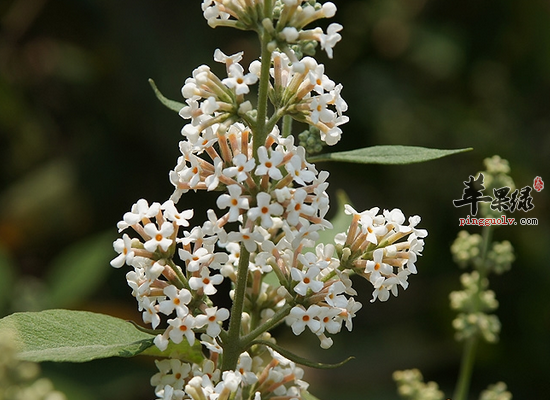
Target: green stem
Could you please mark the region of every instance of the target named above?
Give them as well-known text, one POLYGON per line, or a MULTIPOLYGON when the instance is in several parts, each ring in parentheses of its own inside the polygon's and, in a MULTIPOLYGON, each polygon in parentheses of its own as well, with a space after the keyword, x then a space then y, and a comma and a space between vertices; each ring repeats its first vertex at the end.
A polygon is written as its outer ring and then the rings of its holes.
POLYGON ((475 360, 475 355, 479 336, 475 335, 467 339, 464 347, 460 370, 459 376, 453 399, 454 400, 467 400, 472 373, 475 360))
POLYGON ((268 331, 273 328, 277 325, 289 314, 292 307, 290 304, 287 303, 267 321, 262 325, 259 326, 251 332, 243 337, 242 340, 243 346, 247 347, 248 345, 263 333, 268 331))
POLYGON ((250 254, 242 243, 240 251, 240 256, 237 275, 237 280, 235 284, 234 298, 231 313, 228 332, 223 344, 223 354, 222 371, 231 370, 235 370, 237 365, 239 356, 242 352, 241 337, 241 328, 248 274, 248 269, 250 254))
POLYGON ((292 117, 288 115, 286 115, 283 117, 282 136, 285 138, 291 135, 292 131, 292 117))
POLYGON ((268 92, 270 75, 269 71, 271 64, 271 52, 268 47, 269 43, 271 39, 269 34, 266 29, 262 29, 260 34, 261 38, 261 70, 258 94, 258 102, 256 126, 255 129, 252 129, 253 135, 253 153, 255 158, 257 159, 257 151, 260 146, 264 145, 267 136, 266 123, 268 100, 268 92))
POLYGON ((171 280, 170 282, 176 286, 179 289, 185 288, 188 289, 190 288, 188 282, 186 278, 183 274, 180 268, 176 265, 172 259, 168 259, 168 264, 175 274, 179 280, 178 282, 171 280))
MULTIPOLYGON (((472 377, 475 360, 477 345, 479 338, 478 332, 466 340, 463 351, 463 356, 461 362, 460 370, 453 400, 467 400, 471 378, 472 377)), ((486 259, 492 236, 492 226, 486 226, 482 228, 482 248, 479 263, 475 267, 479 274, 479 278, 477 284, 477 298, 474 304, 474 313, 478 312, 480 307, 480 295, 483 289, 483 281, 486 277, 488 273, 486 263, 486 259)))

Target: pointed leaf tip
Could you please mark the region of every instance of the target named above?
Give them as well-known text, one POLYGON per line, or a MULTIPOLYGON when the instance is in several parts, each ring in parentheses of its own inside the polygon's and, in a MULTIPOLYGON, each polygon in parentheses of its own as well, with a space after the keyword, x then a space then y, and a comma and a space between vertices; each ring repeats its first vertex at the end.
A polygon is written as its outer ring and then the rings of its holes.
POLYGON ((333 364, 320 363, 309 360, 305 358, 299 356, 271 342, 264 340, 254 340, 250 345, 264 345, 271 348, 286 358, 298 364, 313 368, 320 369, 334 369, 342 366, 354 358, 355 357, 349 357, 341 362, 333 364))
POLYGON ((157 87, 153 79, 148 80, 156 96, 163 105, 172 110, 179 113, 180 110, 184 107, 185 107, 185 104, 172 100, 169 99, 164 96, 157 87))

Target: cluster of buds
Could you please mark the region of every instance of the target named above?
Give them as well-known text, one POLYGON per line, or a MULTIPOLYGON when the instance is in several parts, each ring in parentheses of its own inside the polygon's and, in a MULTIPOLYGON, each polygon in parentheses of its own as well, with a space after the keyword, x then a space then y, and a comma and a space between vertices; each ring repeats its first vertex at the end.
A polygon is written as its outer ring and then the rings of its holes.
POLYGON ((267 2, 263 0, 203 0, 202 8, 204 16, 211 27, 226 26, 244 30, 258 31, 260 29, 268 30, 271 40, 268 46, 273 50, 279 48, 289 54, 293 61, 297 61, 294 50, 299 49, 307 53, 313 51, 316 44, 320 44, 331 59, 333 55, 333 48, 342 36, 338 33, 342 28, 341 24, 333 23, 328 26, 326 33, 319 27, 311 29, 305 29, 307 25, 324 18, 332 18, 336 12, 336 7, 332 2, 320 3, 315 0, 278 0, 267 2), (269 18, 266 18, 266 11, 271 11, 269 18), (271 10, 265 9, 271 5, 271 10))
POLYGON ((466 273, 461 276, 461 282, 464 290, 459 291, 454 291, 450 293, 451 308, 460 312, 453 322, 453 326, 456 330, 456 336, 457 340, 462 340, 470 338, 477 335, 482 335, 487 342, 497 342, 500 329, 500 323, 497 316, 489 313, 495 311, 498 307, 498 302, 495 297, 495 293, 491 290, 486 290, 488 286, 488 279, 479 277, 481 276, 476 270, 471 273, 466 273))
MULTIPOLYGON (((491 241, 489 232, 492 227, 484 227, 484 234, 471 234, 466 231, 460 231, 451 248, 451 252, 456 263, 461 267, 472 266, 474 270, 461 276, 461 282, 463 290, 450 292, 451 308, 460 312, 453 322, 457 340, 465 340, 479 336, 490 342, 497 342, 501 326, 498 316, 491 314, 499 307, 493 291, 487 290, 489 283, 487 278, 490 273, 500 274, 510 269, 511 265, 515 258, 513 248, 510 242, 506 240, 501 242, 491 241)), ((497 155, 483 160, 487 170, 483 172, 488 188, 506 186, 513 188, 515 184, 509 175, 510 169, 508 162, 497 155)), ((480 209, 482 215, 489 217, 493 211, 488 206, 480 209)))
POLYGON ((66 396, 62 392, 55 390, 52 382, 48 379, 40 376, 40 368, 38 364, 33 362, 22 361, 17 358, 17 348, 15 344, 15 335, 7 334, 0 337, 0 399, 12 400, 24 400, 28 399, 39 400, 66 400, 66 396))
POLYGON ((415 263, 424 246, 423 238, 427 236, 427 230, 415 228, 421 221, 419 216, 409 217, 407 226, 405 216, 400 209, 384 210, 382 214, 378 214, 380 208, 376 207, 362 212, 357 212, 351 206, 346 206, 345 212, 352 215, 352 222, 347 233, 337 235, 335 239, 343 264, 349 268, 355 273, 366 278, 374 287, 372 302, 378 299, 382 301, 388 300, 390 293, 397 297, 399 285, 405 290, 408 286, 408 275, 417 273, 415 263))
POLYGON ((398 387, 398 393, 402 398, 410 400, 443 400, 444 396, 443 392, 439 390, 438 383, 431 381, 426 383, 423 381, 423 377, 421 373, 418 369, 412 369, 410 370, 394 371, 393 378, 398 387))
POLYGON ((213 60, 225 64, 227 77, 219 79, 206 64, 197 68, 181 89, 185 102, 178 114, 189 122, 182 128, 181 155, 169 176, 175 192, 164 204, 139 200, 118 224, 119 232, 132 229, 113 244, 119 254, 111 263, 113 267, 132 266, 126 277, 144 321, 156 332, 154 343, 169 359, 156 362, 159 370, 151 381, 160 399, 226 400, 300 399, 307 386, 295 361, 305 361, 278 347, 268 331, 285 322, 297 336, 308 330, 317 337, 322 348, 330 347, 343 326, 352 331, 352 320, 362 305, 353 298, 351 275, 360 275, 373 283, 373 300, 387 301, 389 294, 408 287, 408 275, 416 273, 415 263, 422 250, 427 231, 416 228, 421 217, 406 218, 399 209, 378 213, 378 207, 360 213, 346 206, 353 219, 348 231, 336 234, 334 243, 318 244, 319 232, 333 227, 326 217, 329 207, 327 174, 308 162, 306 148, 296 145, 290 131, 292 119, 319 131, 319 139, 328 145, 337 144, 342 133, 339 126, 347 121, 347 105, 340 95, 342 87, 324 75, 324 66, 308 56, 301 57, 292 46, 317 40, 330 56, 341 26, 332 24, 325 35, 319 28, 303 30, 308 23, 335 14, 333 3, 318 4, 314 1, 203 1, 204 15, 212 26, 223 25, 258 31, 263 45, 261 59, 251 63, 247 72, 241 64, 242 53, 227 55, 217 49, 213 60), (197 217, 191 208, 180 212, 176 205, 188 190, 219 192, 215 208, 208 210, 205 222, 192 226, 190 221, 197 217), (189 362, 175 350, 198 345, 198 341, 208 355, 200 362, 189 362), (212 300, 223 282, 231 282, 231 309, 222 307, 212 300), (255 84, 259 84, 257 110, 246 98, 255 84), (268 99, 274 114, 266 116, 268 99))
POLYGON ((503 382, 499 382, 489 386, 486 390, 482 392, 480 396, 480 400, 512 400, 512 393, 507 390, 507 385, 503 382))
POLYGON ((243 352, 239 358, 236 371, 221 371, 212 360, 206 360, 200 365, 190 365, 174 358, 155 362, 159 371, 151 379, 151 383, 158 397, 164 399, 223 399, 234 398, 260 400, 272 396, 283 399, 299 399, 303 390, 307 389, 308 384, 301 379, 304 371, 291 361, 271 349, 268 354, 271 361, 267 364, 261 354, 253 357, 247 352, 243 352))
MULTIPOLYGON (((510 167, 508 161, 497 155, 484 159, 485 170, 480 172, 484 174, 484 185, 487 192, 492 194, 494 189, 505 187, 510 188, 510 194, 515 190, 515 183, 509 174, 510 172, 510 167)), ((491 202, 482 202, 480 205, 480 215, 487 218, 497 218, 501 216, 503 212, 498 209, 493 210, 490 206, 491 202)))

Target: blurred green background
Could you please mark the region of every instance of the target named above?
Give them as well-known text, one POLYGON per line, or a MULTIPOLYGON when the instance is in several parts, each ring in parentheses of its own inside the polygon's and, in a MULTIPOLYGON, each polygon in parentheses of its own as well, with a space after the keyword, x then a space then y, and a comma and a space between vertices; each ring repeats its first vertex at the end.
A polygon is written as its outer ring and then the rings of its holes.
MULTIPOLYGON (((435 380, 451 397, 462 351, 454 340, 447 293, 459 289, 459 271, 448 250, 458 231, 458 218, 467 216, 467 208, 454 208, 451 200, 461 198, 464 180, 483 168, 482 160, 495 154, 509 160, 517 187, 532 185, 537 174, 550 183, 550 4, 542 0, 457 1, 427 0, 335 1, 339 9, 334 21, 343 24, 343 41, 336 46, 333 60, 318 52, 330 78, 344 85, 343 96, 350 105, 343 138, 336 151, 380 144, 397 144, 444 148, 474 147, 474 151, 427 163, 407 166, 364 166, 322 163, 317 167, 331 171, 330 195, 344 188, 357 209, 400 207, 406 215, 421 214, 423 227, 429 230, 425 251, 409 289, 386 303, 369 304, 372 288, 358 279, 355 284, 362 306, 353 333, 339 333, 331 350, 321 351, 316 338, 305 333, 296 341, 286 328, 277 332, 295 351, 319 361, 332 362, 354 354, 357 358, 338 370, 306 372, 313 393, 325 400, 397 399, 391 373, 397 369, 419 367, 427 380, 435 380)), ((183 120, 157 102, 146 80, 152 77, 167 97, 181 99, 180 88, 193 69, 202 63, 212 64, 213 51, 218 46, 227 54, 245 50, 245 65, 259 55, 253 34, 208 27, 200 12, 200 1, 2 0, 0 10, 0 316, 16 311, 61 307, 96 311, 136 320, 140 318, 125 281, 125 271, 112 269, 107 262, 114 256, 111 243, 117 236, 115 224, 138 198, 163 202, 172 192, 167 173, 175 165, 183 120)), ((518 257, 510 272, 490 280, 500 302, 501 342, 480 345, 472 386, 472 399, 489 384, 503 379, 517 399, 542 399, 548 396, 543 387, 550 369, 550 270, 545 252, 550 244, 548 189, 533 194, 534 209, 525 216, 538 218, 539 225, 497 228, 494 239, 512 241, 518 257)), ((43 370, 72 400, 149 399, 154 397, 148 381, 156 369, 149 358, 107 360, 75 365, 43 364, 43 370)), ((183 196, 179 208, 193 207, 198 216, 215 203, 212 194, 199 193, 183 196)))

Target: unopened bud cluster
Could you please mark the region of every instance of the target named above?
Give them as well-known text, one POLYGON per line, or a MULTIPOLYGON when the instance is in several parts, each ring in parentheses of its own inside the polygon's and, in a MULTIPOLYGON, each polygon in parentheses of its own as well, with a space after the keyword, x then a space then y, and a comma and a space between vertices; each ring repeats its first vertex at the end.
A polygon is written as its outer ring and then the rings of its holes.
POLYGON ((486 390, 481 393, 479 400, 512 400, 512 393, 507 390, 507 385, 503 382, 499 382, 489 386, 486 390))
POLYGON ((423 377, 421 373, 418 369, 412 369, 410 370, 394 371, 393 378, 398 387, 398 392, 401 397, 408 400, 443 400, 444 396, 443 392, 439 390, 438 383, 431 381, 426 383, 423 381, 423 377))
MULTIPOLYGON (((489 313, 496 311, 498 302, 493 291, 487 289, 489 284, 488 277, 490 273, 500 274, 510 269, 511 265, 515 258, 513 247, 509 241, 496 242, 490 242, 491 235, 489 233, 492 227, 484 227, 483 236, 479 234, 471 234, 466 231, 460 231, 451 248, 454 261, 463 268, 470 265, 475 271, 461 275, 461 282, 463 290, 450 293, 451 308, 460 312, 453 322, 457 340, 463 340, 477 336, 482 336, 487 342, 496 342, 501 328, 500 322, 497 316, 489 313)), ((509 175, 510 169, 508 162, 497 155, 483 160, 486 168, 484 172, 486 188, 490 190, 506 186, 513 190, 514 182, 509 175)), ((489 217, 492 211, 488 206, 481 209, 482 215, 489 217)))
POLYGON ((495 311, 498 306, 498 302, 493 291, 487 289, 489 281, 485 278, 480 278, 478 271, 474 271, 470 274, 466 273, 461 276, 461 282, 464 290, 459 291, 454 291, 450 293, 451 308, 460 312, 453 322, 453 326, 456 331, 456 336, 457 340, 464 340, 472 337, 476 335, 481 335, 487 342, 497 342, 500 329, 500 323, 498 317, 489 313, 495 311))
POLYGON ((493 273, 500 274, 510 269, 512 263, 515 259, 513 247, 510 242, 506 240, 501 242, 492 242, 490 248, 484 256, 482 253, 484 243, 481 235, 477 234, 471 234, 467 231, 463 230, 458 233, 457 237, 451 246, 451 252, 454 260, 460 267, 464 268, 469 265, 475 268, 483 268, 488 273, 493 273))
POLYGON ((0 336, 0 400, 66 400, 65 394, 54 389, 52 382, 49 379, 40 377, 40 367, 36 363, 18 360, 16 357, 16 350, 12 335, 8 335, 0 336))
MULTIPOLYGON (((510 167, 508 161, 497 155, 484 159, 484 163, 486 170, 481 172, 484 176, 485 193, 493 196, 493 189, 496 189, 506 187, 510 188, 510 193, 515 190, 515 183, 509 174, 510 172, 510 167)), ((482 202, 480 205, 480 215, 486 218, 498 218, 502 216, 502 210, 494 209, 496 210, 490 209, 491 202, 482 202)))

